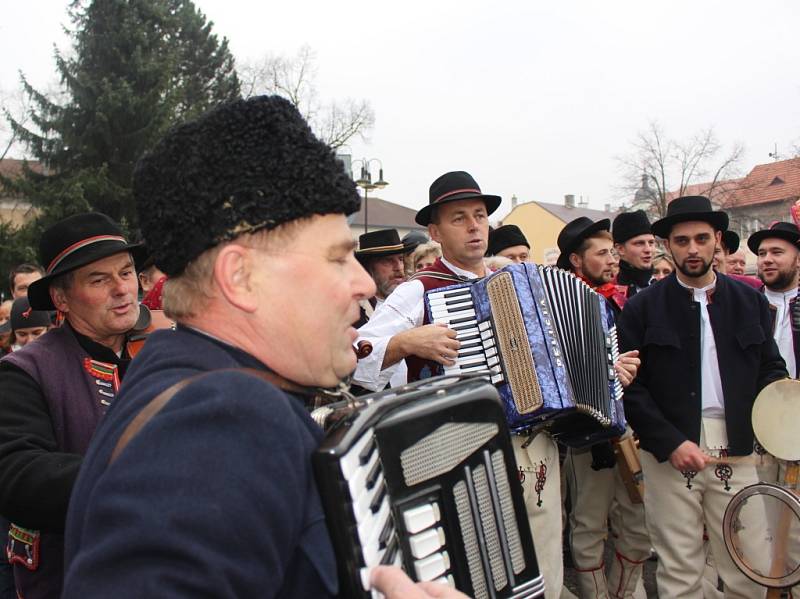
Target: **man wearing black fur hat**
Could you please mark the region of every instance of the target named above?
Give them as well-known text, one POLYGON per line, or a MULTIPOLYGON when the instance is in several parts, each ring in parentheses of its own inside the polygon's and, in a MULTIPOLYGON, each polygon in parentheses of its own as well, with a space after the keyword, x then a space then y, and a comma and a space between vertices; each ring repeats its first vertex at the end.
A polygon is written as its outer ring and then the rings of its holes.
POLYGON ((514 263, 528 262, 530 257, 530 244, 518 226, 510 224, 498 227, 490 232, 487 252, 486 256, 499 256, 510 259, 514 263))
POLYGON ((648 286, 652 278, 652 262, 656 247, 655 238, 650 229, 651 225, 644 211, 639 210, 632 212, 620 214, 614 219, 612 229, 614 246, 619 256, 619 272, 616 283, 627 287, 626 297, 629 298, 642 289, 648 286))
MULTIPOLYGON (((345 217, 360 208, 355 187, 329 148, 315 138, 295 107, 279 97, 257 97, 224 105, 169 132, 138 164, 134 174, 134 193, 147 247, 166 276, 164 307, 177 329, 154 332, 130 369, 122 394, 93 440, 72 498, 67 526, 65 598, 218 597, 334 597, 338 592, 336 564, 309 458, 324 434, 307 413, 307 405, 339 384, 355 367, 353 324, 358 317, 358 301, 374 294, 374 285, 353 255, 354 243, 345 217)), ((413 585, 400 569, 384 567, 374 570, 371 582, 389 598, 428 596, 425 586, 413 585)), ((461 596, 447 587, 438 596, 461 596)))
MULTIPOLYGON (((727 599, 763 597, 765 591, 742 574, 730 558, 722 537, 722 517, 729 502, 741 488, 758 480, 756 461, 728 462, 725 457, 752 455, 754 438, 750 414, 755 397, 765 385, 788 375, 772 336, 767 300, 758 292, 711 269, 714 250, 729 222, 725 212, 714 211, 708 197, 688 196, 671 201, 666 216, 652 225, 652 232, 663 239, 676 264, 676 272, 630 298, 617 323, 621 349, 640 349, 643 364, 634 382, 626 389, 624 399, 626 417, 640 438, 647 526, 659 560, 657 574, 658 592, 661 597, 701 598, 705 561, 701 531, 704 524, 727 599)), ((753 523, 753 538, 757 537, 759 523, 753 523)))
POLYGON ((0 361, 0 512, 12 522, 8 540, 8 553, 15 568, 15 579, 19 595, 25 599, 59 597, 63 571, 63 532, 70 493, 91 438, 107 407, 114 399, 129 361, 125 352, 126 334, 135 326, 140 315, 137 299, 137 283, 132 252, 139 247, 128 243, 117 225, 103 214, 82 214, 64 219, 44 232, 40 244, 40 258, 46 266, 46 275, 29 286, 28 293, 29 305, 36 310, 60 310, 66 323, 0 361))

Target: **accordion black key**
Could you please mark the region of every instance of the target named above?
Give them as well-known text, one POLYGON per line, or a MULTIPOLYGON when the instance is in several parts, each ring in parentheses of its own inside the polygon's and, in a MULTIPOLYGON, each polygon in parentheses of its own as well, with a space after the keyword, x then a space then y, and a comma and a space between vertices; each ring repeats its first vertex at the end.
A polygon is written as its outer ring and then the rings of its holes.
POLYGON ((446 583, 476 598, 530 598, 543 596, 544 584, 539 572, 520 485, 516 482, 516 466, 503 410, 494 387, 478 377, 441 377, 354 399, 351 404, 317 410, 313 416, 328 429, 326 437, 312 460, 338 564, 341 594, 345 597, 372 597, 368 582, 370 568, 380 564, 401 565, 414 580, 446 583))
POLYGON ((475 281, 432 290, 426 293, 425 306, 429 322, 446 324, 455 330, 461 346, 455 366, 441 368, 444 375, 488 371, 487 378, 496 385, 504 405, 509 426, 515 433, 546 424, 554 436, 567 446, 580 447, 622 435, 626 425, 621 403, 622 389, 613 367, 618 355, 616 329, 606 300, 573 274, 557 268, 530 264, 514 264, 475 281))

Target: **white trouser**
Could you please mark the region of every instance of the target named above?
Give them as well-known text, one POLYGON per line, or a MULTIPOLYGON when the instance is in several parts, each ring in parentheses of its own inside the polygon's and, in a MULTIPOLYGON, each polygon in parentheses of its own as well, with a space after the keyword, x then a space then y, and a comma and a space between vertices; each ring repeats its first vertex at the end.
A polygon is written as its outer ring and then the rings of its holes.
POLYGON ((537 561, 545 583, 545 599, 559 599, 563 585, 562 519, 559 457, 557 445, 547 432, 539 432, 524 449, 529 437, 512 434, 512 442, 522 485, 528 518, 535 546, 537 561))
MULTIPOLYGON (((702 583, 706 560, 703 539, 703 526, 705 525, 713 560, 724 586, 724 598, 756 599, 765 597, 765 589, 748 579, 733 563, 724 544, 722 525, 725 510, 733 496, 744 487, 758 481, 755 462, 725 465, 710 465, 697 473, 677 471, 668 461, 659 463, 651 453, 642 450, 640 454, 644 476, 647 525, 653 545, 658 556, 657 582, 660 599, 703 599, 702 583)), ((710 449, 705 443, 705 434, 701 433, 700 449, 712 455, 719 455, 719 451, 710 449)))
POLYGON ((591 469, 592 457, 590 449, 580 450, 569 449, 565 463, 566 476, 570 491, 571 504, 570 521, 570 542, 573 560, 578 577, 582 599, 603 599, 607 597, 644 597, 641 576, 643 563, 650 555, 651 546, 645 523, 645 514, 642 504, 632 503, 617 467, 598 470, 591 469), (609 517, 611 522, 615 552, 615 557, 606 580, 603 558, 604 545, 608 532, 609 517))

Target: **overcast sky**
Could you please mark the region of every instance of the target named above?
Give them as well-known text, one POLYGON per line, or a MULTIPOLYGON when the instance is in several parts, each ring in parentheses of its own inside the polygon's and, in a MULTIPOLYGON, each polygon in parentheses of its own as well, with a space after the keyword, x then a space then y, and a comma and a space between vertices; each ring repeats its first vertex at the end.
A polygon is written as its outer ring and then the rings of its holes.
MULTIPOLYGON (((564 193, 588 197, 593 208, 618 199, 620 175, 615 157, 629 152, 632 139, 656 119, 668 135, 684 139, 700 129, 713 126, 723 144, 745 143, 744 171, 768 160, 775 143, 783 156, 800 140, 800 1, 638 1, 488 2, 430 0, 395 2, 256 2, 241 0, 196 0, 219 34, 227 37, 237 60, 254 59, 268 53, 293 54, 305 43, 317 52, 319 93, 324 99, 367 98, 376 112, 376 123, 368 141, 350 143, 354 157, 381 158, 389 185, 380 197, 417 209, 426 203, 430 181, 448 170, 468 170, 486 192, 500 194, 504 200, 498 215, 508 212, 512 193, 522 201, 562 202, 564 193)), ((0 88, 7 93, 17 87, 17 71, 23 70, 35 84, 44 87, 55 78, 52 46, 65 47, 66 0, 3 0, 4 17, 0 23, 0 88)))

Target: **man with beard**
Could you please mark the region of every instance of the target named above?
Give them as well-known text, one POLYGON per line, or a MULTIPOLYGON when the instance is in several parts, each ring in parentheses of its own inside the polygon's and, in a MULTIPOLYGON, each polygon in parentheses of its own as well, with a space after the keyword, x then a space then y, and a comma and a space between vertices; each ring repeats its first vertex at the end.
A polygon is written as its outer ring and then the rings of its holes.
MULTIPOLYGON (((564 465, 571 503, 570 519, 570 544, 582 599, 604 599, 608 597, 644 597, 641 576, 644 561, 649 557, 651 547, 645 526, 643 505, 632 502, 619 470, 611 443, 605 441, 581 450, 569 448, 564 465), (609 519, 614 533, 615 559, 606 578, 603 554, 609 519)), ((594 222, 584 216, 567 223, 559 235, 558 243, 561 254, 556 265, 574 273, 607 300, 616 317, 625 305, 627 288, 613 283, 612 267, 616 261, 612 251, 613 239, 609 231, 610 221, 606 219, 594 222)), ((638 364, 637 352, 633 351, 620 357, 638 364)), ((651 256, 646 238, 641 253, 651 256)), ((620 372, 621 383, 628 385, 627 373, 620 372)))
POLYGON ((398 285, 405 281, 404 257, 417 247, 418 241, 402 242, 396 229, 385 229, 362 234, 359 238, 359 249, 355 251, 355 256, 372 278, 377 290, 373 297, 361 302, 361 313, 357 328, 366 324, 374 311, 380 306, 398 285))
POLYGON ((758 231, 751 235, 748 240, 748 246, 757 256, 758 276, 764 284, 764 292, 770 304, 773 318, 773 335, 779 350, 786 363, 789 374, 797 379, 800 353, 800 335, 796 335, 792 327, 792 313, 799 308, 795 306, 798 300, 798 271, 800 267, 800 253, 797 244, 800 239, 800 231, 796 225, 786 222, 776 222, 767 229, 758 231))
POLYGON ((630 299, 617 322, 621 349, 640 349, 642 365, 634 382, 626 389, 624 402, 627 419, 640 438, 642 469, 646 481, 644 501, 648 531, 659 560, 657 579, 659 596, 701 599, 705 559, 701 531, 705 523, 711 548, 728 599, 764 597, 765 590, 742 574, 728 555, 722 536, 721 520, 731 498, 746 485, 757 482, 756 461, 728 462, 725 457, 752 455, 754 439, 750 413, 757 393, 769 382, 787 377, 785 366, 772 337, 768 303, 762 294, 710 269, 714 251, 729 223, 726 213, 713 210, 709 198, 689 195, 670 202, 666 216, 653 224, 653 233, 662 239, 675 260, 676 272, 630 299))
POLYGON ((650 231, 650 223, 644 211, 637 211, 619 214, 613 221, 613 236, 614 246, 619 256, 619 272, 616 283, 627 287, 625 298, 629 298, 642 289, 646 288, 652 279, 652 263, 656 248, 655 237, 650 231))
POLYGON ((32 310, 59 310, 65 317, 65 323, 0 361, 0 512, 11 521, 7 553, 15 569, 15 580, 19 596, 28 599, 59 597, 61 589, 63 566, 63 533, 70 494, 90 440, 106 409, 113 402, 130 360, 125 350, 126 334, 134 327, 140 314, 137 298, 138 287, 132 254, 139 246, 128 243, 119 227, 105 215, 96 213, 71 216, 46 229, 40 241, 40 259, 46 266, 46 275, 30 284, 27 296, 32 310))

